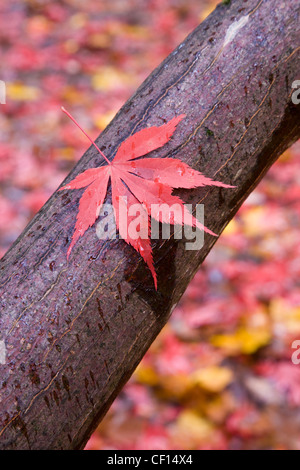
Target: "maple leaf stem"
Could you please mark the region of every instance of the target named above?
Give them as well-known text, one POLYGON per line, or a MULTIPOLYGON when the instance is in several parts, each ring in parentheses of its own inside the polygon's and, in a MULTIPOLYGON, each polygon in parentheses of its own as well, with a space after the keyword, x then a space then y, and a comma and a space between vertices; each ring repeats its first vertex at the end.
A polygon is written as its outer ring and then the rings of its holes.
POLYGON ((71 114, 62 106, 61 108, 64 113, 70 118, 83 133, 90 141, 107 162, 110 166, 111 164, 111 163, 100 149, 96 144, 90 137, 81 127, 79 124, 71 114))

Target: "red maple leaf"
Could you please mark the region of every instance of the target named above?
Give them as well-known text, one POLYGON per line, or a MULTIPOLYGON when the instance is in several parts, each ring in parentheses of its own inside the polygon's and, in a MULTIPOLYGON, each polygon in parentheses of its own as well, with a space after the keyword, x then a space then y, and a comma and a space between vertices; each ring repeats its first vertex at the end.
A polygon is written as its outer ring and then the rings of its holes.
POLYGON ((216 235, 191 215, 180 198, 171 194, 174 188, 193 188, 208 185, 223 187, 233 187, 206 177, 180 160, 172 158, 139 158, 164 145, 169 141, 179 122, 186 116, 182 114, 174 118, 162 126, 146 128, 134 134, 121 143, 112 162, 107 159, 104 154, 67 111, 62 108, 65 113, 69 116, 88 138, 107 162, 107 166, 89 169, 80 174, 72 181, 59 190, 86 188, 80 200, 75 229, 67 255, 69 256, 74 245, 77 241, 95 222, 98 217, 106 195, 109 179, 111 179, 112 195, 112 201, 116 223, 120 236, 141 255, 151 271, 154 280, 155 288, 157 288, 157 278, 153 263, 151 244, 149 237, 138 236, 134 238, 128 234, 127 228, 133 217, 130 213, 130 207, 134 204, 139 204, 140 210, 139 220, 141 234, 143 228, 149 228, 150 215, 159 222, 171 224, 187 224, 205 231, 212 235, 216 235), (150 209, 157 205, 166 204, 172 207, 172 211, 154 211, 150 209), (126 199, 127 204, 123 203, 126 199))

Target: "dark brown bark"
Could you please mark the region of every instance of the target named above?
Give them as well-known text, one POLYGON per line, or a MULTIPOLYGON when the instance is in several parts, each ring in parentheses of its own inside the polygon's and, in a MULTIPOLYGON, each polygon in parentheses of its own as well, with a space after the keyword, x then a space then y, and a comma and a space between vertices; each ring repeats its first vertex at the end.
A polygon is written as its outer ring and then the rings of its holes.
MULTIPOLYGON (((184 241, 171 239, 154 243, 154 257, 158 278, 158 292, 154 291, 151 275, 139 255, 122 240, 101 241, 97 238, 94 227, 90 228, 75 246, 68 262, 66 254, 73 232, 81 191, 55 192, 0 262, 0 340, 4 342, 7 355, 5 364, 0 364, 0 449, 73 449, 82 447, 167 320, 190 280, 216 241, 214 237, 205 235, 205 246, 199 251, 184 250, 184 241)), ((205 188, 179 192, 185 201, 205 204, 205 224, 219 235, 276 158, 300 136, 300 107, 293 104, 291 98, 293 81, 299 78, 299 0, 278 1, 268 0, 234 0, 228 5, 221 5, 157 68, 120 111, 98 140, 98 144, 111 160, 120 143, 130 135, 146 126, 159 125, 181 113, 187 114, 169 143, 152 154, 156 157, 176 156, 206 175, 230 184, 236 185, 236 189, 205 188)), ((94 148, 90 148, 69 176, 67 182, 85 169, 103 164, 103 160, 94 148)))

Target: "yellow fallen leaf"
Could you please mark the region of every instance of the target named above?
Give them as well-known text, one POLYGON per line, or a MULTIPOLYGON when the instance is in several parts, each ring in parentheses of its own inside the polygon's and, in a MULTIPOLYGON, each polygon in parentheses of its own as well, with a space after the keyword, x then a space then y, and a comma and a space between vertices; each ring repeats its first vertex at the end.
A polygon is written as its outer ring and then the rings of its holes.
POLYGON ((199 22, 201 22, 214 11, 216 5, 213 2, 212 4, 208 4, 203 10, 199 16, 199 22))
POLYGON ((289 161, 293 158, 293 154, 291 150, 289 149, 287 149, 280 157, 278 160, 278 163, 284 162, 284 163, 289 161))
POLYGON ((234 219, 230 221, 230 222, 226 227, 223 232, 222 236, 227 235, 231 235, 236 234, 239 230, 239 225, 234 219))
POLYGON ((19 82, 12 82, 6 84, 6 88, 7 98, 11 100, 18 101, 33 101, 39 98, 40 92, 38 88, 31 86, 26 85, 19 82))
POLYGON ((266 216, 266 211, 264 207, 252 207, 254 208, 249 208, 241 214, 242 221, 244 226, 243 229, 244 233, 249 236, 257 237, 258 234, 262 234, 262 231, 264 227, 264 223, 266 216))
POLYGON ((152 367, 148 366, 144 366, 143 364, 140 364, 137 368, 135 372, 135 376, 139 382, 147 385, 152 386, 157 385, 159 382, 159 378, 155 371, 152 367))
POLYGON ((235 398, 230 391, 225 390, 223 393, 217 394, 212 397, 206 404, 205 409, 205 416, 211 421, 215 424, 219 425, 223 423, 229 414, 235 410, 236 406, 235 398))
POLYGON ((75 157, 74 147, 64 147, 62 148, 57 149, 54 155, 55 155, 55 159, 60 160, 62 160, 73 161, 75 157))
POLYGON ((178 374, 171 375, 166 375, 160 376, 160 382, 159 384, 161 388, 159 392, 159 396, 163 399, 169 399, 170 397, 175 398, 178 400, 182 400, 189 392, 193 386, 191 379, 188 375, 182 373, 178 374))
POLYGON ((221 348, 227 351, 227 353, 233 355, 241 353, 248 354, 252 354, 262 347, 268 344, 271 338, 271 334, 270 330, 267 326, 262 328, 247 328, 243 327, 231 334, 218 335, 212 336, 211 343, 215 346, 221 348))
POLYGON ((145 39, 149 37, 149 29, 139 25, 135 25, 123 24, 123 26, 119 34, 123 34, 127 36, 129 38, 133 40, 136 39, 136 40, 141 39, 145 39))
POLYGON ((213 392, 221 392, 231 381, 233 377, 233 373, 229 368, 216 366, 212 366, 201 370, 196 371, 192 376, 192 380, 201 387, 206 390, 213 392))
POLYGON ((276 325, 276 331, 282 330, 283 333, 296 333, 300 331, 300 306, 291 306, 288 302, 283 299, 276 298, 271 301, 269 309, 270 309, 270 314, 273 321, 276 325))
POLYGON ((63 91, 62 97, 64 101, 68 102, 68 104, 75 104, 79 102, 82 104, 84 102, 85 96, 83 92, 78 91, 78 89, 72 85, 68 85, 70 86, 66 86, 63 91))
POLYGON ((92 84, 93 88, 97 91, 102 91, 113 90, 120 87, 124 87, 127 84, 132 84, 132 76, 126 74, 112 67, 106 66, 108 67, 103 67, 99 69, 97 73, 92 77, 92 84))
POLYGON ((117 112, 113 110, 95 117, 94 122, 97 127, 101 130, 105 129, 106 127, 111 121, 115 115, 116 113, 117 112))
POLYGON ((176 423, 176 427, 173 429, 172 437, 175 445, 181 448, 195 449, 203 443, 209 440, 214 430, 213 426, 205 419, 196 412, 192 410, 184 410, 179 416, 176 423))

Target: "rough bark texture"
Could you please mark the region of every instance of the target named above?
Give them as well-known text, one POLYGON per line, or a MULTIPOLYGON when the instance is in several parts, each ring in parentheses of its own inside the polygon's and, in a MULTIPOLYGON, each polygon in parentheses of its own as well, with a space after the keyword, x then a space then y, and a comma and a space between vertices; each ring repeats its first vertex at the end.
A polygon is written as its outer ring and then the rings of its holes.
MULTIPOLYGON (((190 280, 216 241, 214 237, 205 235, 205 246, 199 251, 186 251, 183 241, 171 239, 154 243, 155 266, 158 273, 158 293, 154 289, 150 272, 138 254, 122 240, 101 241, 97 238, 94 225, 77 243, 68 262, 66 254, 74 228, 81 190, 55 193, 31 222, 0 263, 0 340, 5 342, 6 363, 0 365, 0 449, 73 449, 82 447, 167 320, 190 280)), ((179 192, 185 201, 205 204, 205 224, 219 235, 276 158, 300 136, 300 106, 292 105, 292 81, 299 79, 299 0, 278 1, 268 0, 237 0, 219 6, 150 76, 120 111, 96 142, 111 160, 120 143, 133 133, 147 126, 160 125, 183 112, 187 115, 168 144, 153 153, 154 157, 172 156, 183 160, 206 175, 236 186, 237 189, 205 188, 179 192)), ((103 165, 103 159, 93 148, 89 148, 66 181, 88 168, 103 165)))

